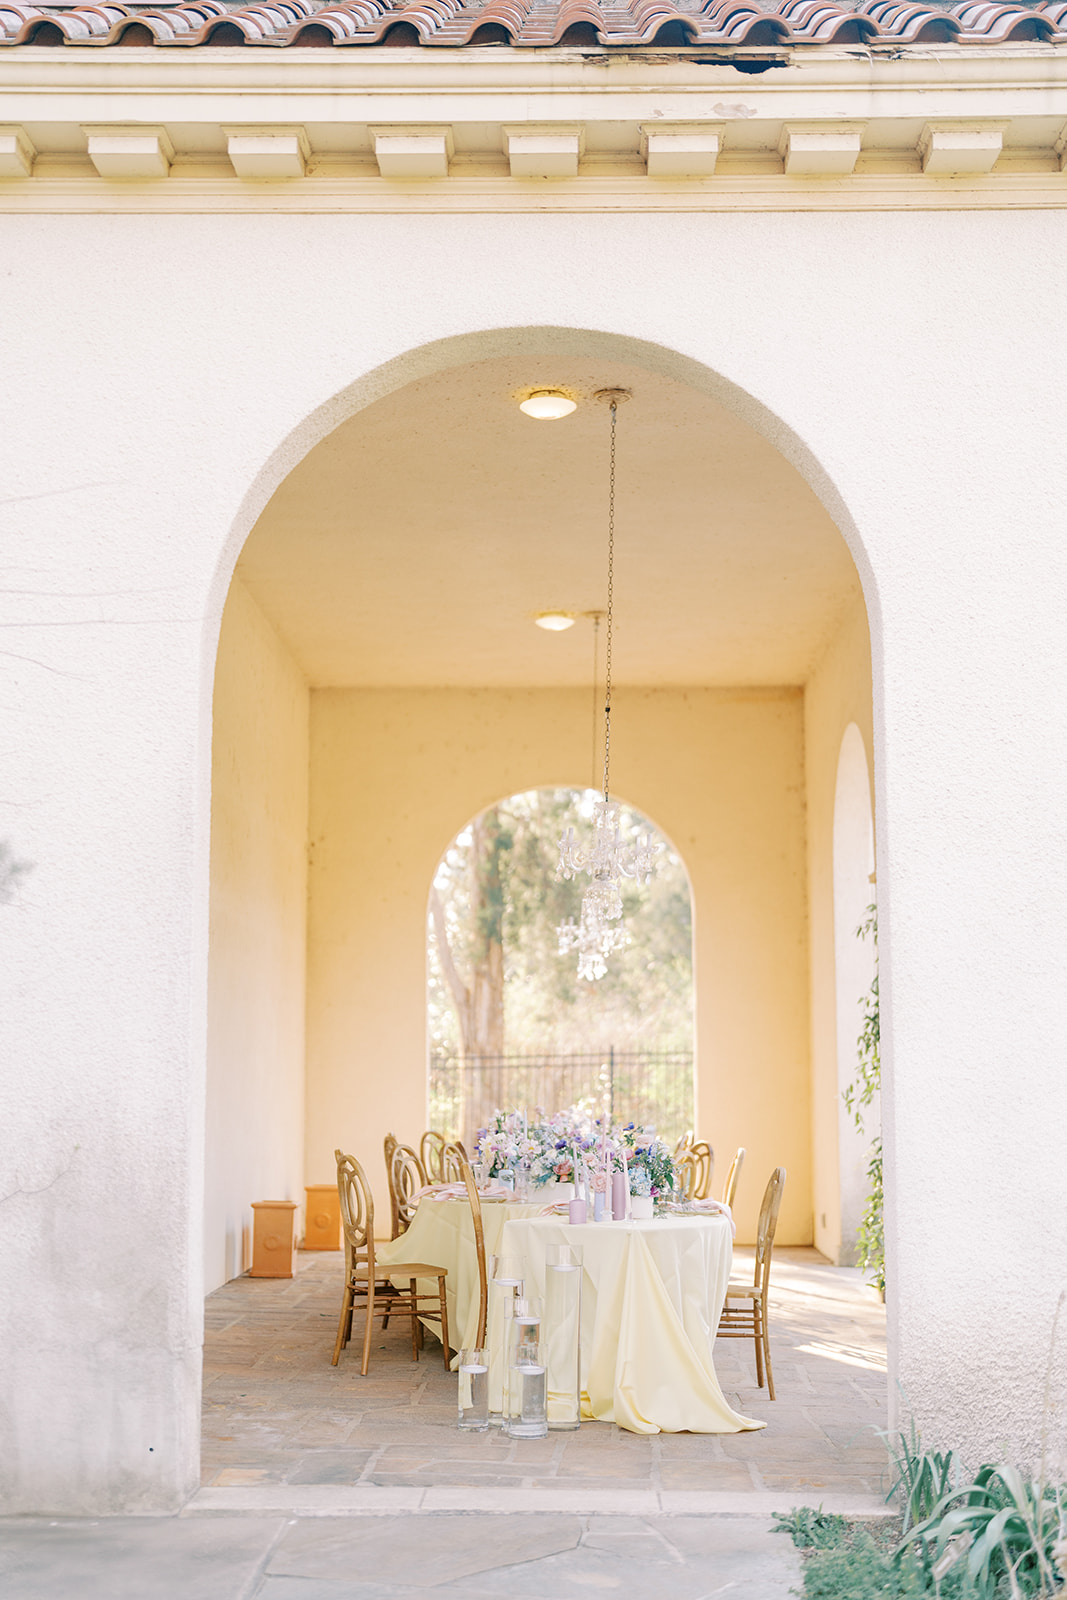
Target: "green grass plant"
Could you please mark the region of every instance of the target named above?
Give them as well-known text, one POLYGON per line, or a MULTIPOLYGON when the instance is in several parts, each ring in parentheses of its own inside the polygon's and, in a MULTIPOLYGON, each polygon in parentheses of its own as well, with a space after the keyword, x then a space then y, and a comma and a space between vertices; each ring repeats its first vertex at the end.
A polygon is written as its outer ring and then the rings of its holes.
POLYGON ((985 1464, 972 1478, 964 1474, 956 1453, 925 1451, 913 1424, 907 1434, 883 1435, 889 1450, 892 1482, 888 1498, 899 1497, 901 1526, 890 1524, 876 1537, 861 1525, 819 1509, 801 1508, 775 1516, 778 1526, 805 1555, 803 1600, 999 1600, 1067 1600, 1067 1488, 1025 1475, 1010 1465, 985 1464))

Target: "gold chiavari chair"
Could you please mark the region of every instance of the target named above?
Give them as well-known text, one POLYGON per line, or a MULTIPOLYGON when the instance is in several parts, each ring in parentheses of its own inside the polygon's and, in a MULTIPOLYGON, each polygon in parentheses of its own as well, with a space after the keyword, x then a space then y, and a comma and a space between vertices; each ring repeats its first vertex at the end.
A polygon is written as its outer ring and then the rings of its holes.
POLYGON ((718 1329, 718 1337, 753 1339, 758 1385, 764 1387, 764 1368, 771 1401, 776 1398, 770 1352, 768 1307, 769 1277, 775 1232, 786 1179, 786 1169, 778 1167, 769 1179, 761 1205, 757 1235, 753 1285, 729 1283, 718 1329))
POLYGON ((714 1168, 714 1154, 709 1142, 701 1141, 692 1145, 690 1152, 696 1164, 697 1174, 693 1198, 700 1200, 709 1198, 711 1191, 711 1184, 714 1168))
POLYGON ((437 1265, 415 1262, 389 1263, 387 1278, 376 1269, 374 1241, 374 1209, 372 1195, 363 1169, 355 1158, 339 1150, 335 1152, 345 1248, 345 1285, 332 1365, 337 1366, 342 1349, 350 1340, 355 1299, 365 1300, 366 1314, 360 1373, 365 1376, 369 1368, 372 1328, 377 1303, 386 1314, 409 1315, 411 1320, 413 1360, 417 1361, 420 1342, 420 1318, 439 1323, 445 1366, 449 1368, 449 1337, 445 1288, 447 1270, 437 1265), (437 1280, 437 1294, 419 1292, 418 1280, 437 1280), (408 1278, 408 1289, 397 1289, 390 1280, 394 1278, 408 1278))
POLYGON ((733 1210, 740 1172, 746 1155, 746 1147, 739 1147, 730 1165, 722 1197, 723 1204, 733 1210))
POLYGON ((444 1182, 442 1159, 444 1150, 448 1142, 444 1134, 434 1130, 427 1130, 421 1137, 419 1151, 420 1157, 429 1182, 444 1182))
POLYGON ((414 1216, 417 1205, 412 1198, 416 1192, 427 1185, 428 1179, 421 1159, 412 1147, 395 1142, 387 1169, 389 1182, 392 1229, 392 1238, 396 1239, 407 1230, 414 1216))
POLYGON ((699 1174, 699 1166, 692 1150, 687 1149, 679 1156, 675 1157, 674 1163, 676 1182, 676 1189, 686 1201, 695 1199, 699 1174))
POLYGON ((479 1315, 475 1348, 484 1348, 488 1307, 488 1289, 487 1268, 481 1202, 470 1163, 462 1156, 460 1163, 461 1173, 471 1207, 476 1247, 479 1282, 479 1315))
POLYGON ((676 1143, 674 1154, 674 1159, 677 1161, 684 1153, 692 1148, 695 1137, 694 1130, 687 1130, 676 1143))
POLYGON ((458 1140, 446 1143, 441 1156, 442 1181, 448 1183, 464 1181, 463 1177, 462 1166, 468 1159, 466 1150, 461 1141, 458 1140))

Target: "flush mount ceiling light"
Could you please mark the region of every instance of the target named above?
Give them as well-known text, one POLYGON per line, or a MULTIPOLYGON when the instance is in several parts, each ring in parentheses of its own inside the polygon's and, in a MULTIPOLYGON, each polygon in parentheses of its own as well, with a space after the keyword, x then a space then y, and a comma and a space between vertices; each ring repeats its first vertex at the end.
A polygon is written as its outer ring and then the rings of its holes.
POLYGON ((527 415, 538 420, 557 420, 573 412, 576 408, 576 402, 560 389, 540 389, 532 392, 520 402, 520 409, 527 415))
POLYGON ((574 615, 561 611, 548 611, 537 614, 534 620, 537 626, 549 631, 563 631, 573 626, 575 622, 574 615))

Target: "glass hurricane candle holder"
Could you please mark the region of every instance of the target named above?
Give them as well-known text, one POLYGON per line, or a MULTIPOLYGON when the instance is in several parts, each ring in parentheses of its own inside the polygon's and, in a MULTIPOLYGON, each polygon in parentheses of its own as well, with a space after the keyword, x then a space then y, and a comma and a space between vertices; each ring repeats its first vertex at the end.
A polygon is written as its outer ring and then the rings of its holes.
POLYGON ((581 1421, 580 1348, 580 1314, 582 1269, 580 1249, 566 1244, 548 1245, 546 1256, 543 1349, 546 1371, 546 1410, 548 1426, 551 1431, 577 1430, 581 1421))
POLYGON ((459 1352, 458 1379, 458 1427, 470 1431, 487 1431, 489 1424, 488 1352, 483 1349, 464 1349, 459 1352))
POLYGON ((514 1345, 508 1376, 508 1411, 506 1427, 509 1436, 519 1439, 541 1438, 547 1436, 548 1428, 546 1406, 546 1370, 541 1356, 539 1343, 519 1343, 514 1345))
POLYGON ((491 1420, 499 1424, 503 1415, 508 1355, 508 1330, 516 1295, 521 1294, 523 1285, 524 1261, 522 1257, 499 1255, 489 1257, 488 1309, 486 1341, 489 1357, 488 1406, 491 1420))

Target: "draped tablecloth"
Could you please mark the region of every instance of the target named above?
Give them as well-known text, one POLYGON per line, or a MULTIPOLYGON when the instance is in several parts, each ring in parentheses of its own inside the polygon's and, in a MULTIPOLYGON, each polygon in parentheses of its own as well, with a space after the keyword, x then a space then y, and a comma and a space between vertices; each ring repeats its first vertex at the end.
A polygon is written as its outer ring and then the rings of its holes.
MULTIPOLYGON (((376 1262, 387 1274, 390 1262, 419 1262, 447 1268, 446 1293, 451 1343, 454 1349, 471 1348, 476 1338, 479 1307, 479 1283, 476 1246, 470 1202, 466 1199, 435 1200, 429 1197, 422 1199, 407 1231, 394 1241, 375 1241, 376 1262)), ((507 1220, 536 1217, 544 1210, 544 1202, 526 1203, 482 1201, 484 1243, 487 1256, 501 1252, 500 1239, 507 1220)), ((424 1292, 436 1295, 436 1284, 423 1282, 419 1286, 424 1292)), ((407 1286, 405 1279, 396 1286, 407 1286)))
POLYGON ((550 1245, 567 1244, 580 1250, 583 1269, 581 1327, 582 1417, 615 1423, 637 1433, 678 1432, 734 1433, 765 1426, 734 1411, 723 1396, 714 1368, 713 1347, 732 1262, 731 1222, 724 1216, 671 1216, 647 1221, 574 1225, 555 1217, 509 1217, 501 1231, 501 1252, 524 1257, 527 1294, 544 1297, 546 1252, 550 1245))

